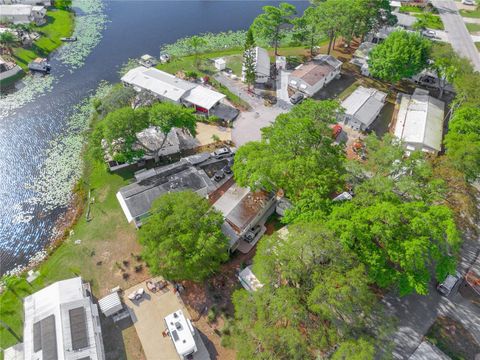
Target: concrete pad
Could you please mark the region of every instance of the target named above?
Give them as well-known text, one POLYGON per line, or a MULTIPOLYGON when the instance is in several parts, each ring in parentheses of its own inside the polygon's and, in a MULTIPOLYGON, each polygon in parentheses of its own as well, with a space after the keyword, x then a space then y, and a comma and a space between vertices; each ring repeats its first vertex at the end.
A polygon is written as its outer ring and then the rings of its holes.
POLYGON ((204 123, 198 122, 196 129, 197 132, 196 139, 200 144, 198 145, 202 146, 210 144, 214 142, 212 138, 213 135, 217 135, 220 141, 231 141, 231 136, 232 132, 231 128, 229 128, 213 125, 209 125, 204 123))
MULTIPOLYGON (((145 288, 145 293, 143 298, 138 301, 131 301, 126 298, 126 305, 129 311, 136 330, 144 351, 145 355, 148 360, 169 360, 180 359, 170 336, 163 337, 162 333, 166 328, 164 318, 168 315, 180 309, 181 309, 186 317, 192 319, 178 294, 174 294, 172 284, 163 290, 155 293, 148 291, 144 282, 125 290, 125 295, 135 292, 140 288, 145 288)), ((197 329, 195 329, 195 340, 198 351, 194 354, 193 359, 202 360, 210 360, 210 356, 203 342, 197 329)), ((161 278, 155 278, 154 281, 161 281, 161 278)))

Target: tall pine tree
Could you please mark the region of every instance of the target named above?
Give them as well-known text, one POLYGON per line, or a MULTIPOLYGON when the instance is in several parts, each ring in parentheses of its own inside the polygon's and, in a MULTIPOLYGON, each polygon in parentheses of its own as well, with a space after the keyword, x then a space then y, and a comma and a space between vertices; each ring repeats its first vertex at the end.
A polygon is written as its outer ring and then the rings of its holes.
POLYGON ((245 83, 248 85, 248 91, 250 91, 252 86, 255 84, 256 78, 256 66, 255 62, 256 54, 255 48, 256 46, 254 37, 251 27, 247 32, 246 36, 244 56, 243 63, 243 75, 245 83))

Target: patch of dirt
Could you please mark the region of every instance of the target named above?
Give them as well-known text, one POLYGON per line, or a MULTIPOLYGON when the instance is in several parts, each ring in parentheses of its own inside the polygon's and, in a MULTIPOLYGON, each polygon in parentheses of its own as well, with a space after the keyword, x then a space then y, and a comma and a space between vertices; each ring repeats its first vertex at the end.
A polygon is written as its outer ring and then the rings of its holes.
POLYGON ((221 346, 221 331, 224 325, 224 319, 233 316, 234 312, 231 296, 233 292, 241 287, 236 275, 239 270, 247 264, 250 264, 255 252, 255 248, 247 254, 234 253, 230 261, 222 266, 217 275, 209 279, 203 283, 195 283, 187 281, 183 282, 185 289, 181 294, 182 299, 191 315, 192 319, 199 331, 206 336, 205 343, 213 359, 232 360, 236 358, 236 354, 235 350, 221 346), (215 321, 209 323, 208 314, 214 308, 217 315, 215 321))

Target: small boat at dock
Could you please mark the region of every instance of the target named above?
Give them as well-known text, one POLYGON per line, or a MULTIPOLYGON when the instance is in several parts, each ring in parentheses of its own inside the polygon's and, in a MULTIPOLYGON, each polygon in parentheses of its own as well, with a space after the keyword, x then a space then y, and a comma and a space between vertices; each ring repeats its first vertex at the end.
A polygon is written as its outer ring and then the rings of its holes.
POLYGON ((77 37, 75 36, 71 36, 73 37, 62 37, 60 40, 64 42, 73 42, 77 41, 77 37))
POLYGON ((50 73, 51 67, 46 58, 37 58, 28 64, 28 68, 33 72, 40 72, 46 74, 50 73))

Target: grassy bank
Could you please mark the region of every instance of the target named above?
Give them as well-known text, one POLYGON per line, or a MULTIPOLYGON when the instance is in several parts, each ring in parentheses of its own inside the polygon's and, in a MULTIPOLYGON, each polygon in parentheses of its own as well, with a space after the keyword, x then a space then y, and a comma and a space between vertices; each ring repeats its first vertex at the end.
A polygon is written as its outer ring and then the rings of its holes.
POLYGON ((26 71, 28 68, 28 63, 38 57, 45 57, 59 47, 62 43, 61 38, 70 36, 73 32, 74 26, 74 17, 73 13, 65 10, 54 9, 47 12, 47 20, 46 24, 34 28, 35 31, 41 34, 41 37, 28 48, 14 48, 13 53, 16 63, 26 71))

